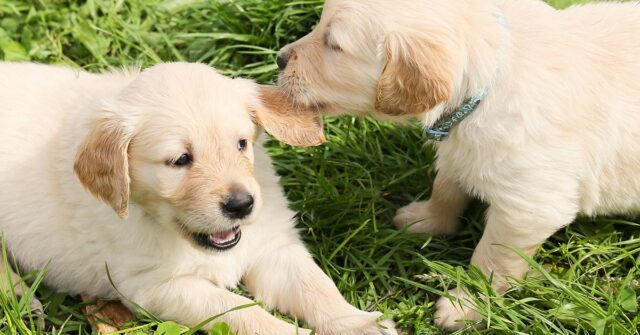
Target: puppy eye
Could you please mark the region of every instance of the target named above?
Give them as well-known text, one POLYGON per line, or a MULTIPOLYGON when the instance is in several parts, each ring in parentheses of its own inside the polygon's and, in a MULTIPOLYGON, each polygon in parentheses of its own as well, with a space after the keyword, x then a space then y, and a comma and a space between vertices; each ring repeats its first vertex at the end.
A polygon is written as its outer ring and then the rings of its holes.
POLYGON ((193 162, 193 158, 191 154, 187 153, 183 154, 176 160, 171 163, 172 166, 181 167, 187 166, 191 164, 193 162))
POLYGON ((342 52, 343 50, 340 46, 331 41, 329 37, 329 34, 326 34, 324 38, 324 43, 330 50, 338 52, 342 52))
POLYGON ((341 52, 344 50, 341 47, 335 44, 331 43, 327 44, 329 48, 333 51, 337 52, 341 52))
POLYGON ((242 152, 246 150, 248 143, 246 139, 242 139, 238 141, 237 146, 238 150, 242 152))

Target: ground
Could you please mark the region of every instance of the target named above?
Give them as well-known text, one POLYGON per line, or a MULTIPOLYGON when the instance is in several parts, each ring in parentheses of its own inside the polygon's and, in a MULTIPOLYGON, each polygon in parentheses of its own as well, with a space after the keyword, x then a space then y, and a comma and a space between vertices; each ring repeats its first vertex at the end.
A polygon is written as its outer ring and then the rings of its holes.
MULTIPOLYGON (((336 283, 348 300, 362 309, 378 309, 393 318, 402 330, 416 334, 440 334, 433 324, 435 301, 451 287, 461 283, 474 292, 484 292, 491 297, 490 302, 476 301, 480 312, 489 322, 487 330, 477 331, 470 327, 462 332, 493 334, 634 334, 639 330, 638 302, 640 269, 640 221, 632 218, 581 218, 573 225, 560 231, 543 246, 531 264, 533 269, 527 279, 517 282, 503 298, 493 295, 486 280, 473 271, 465 272, 473 249, 481 236, 485 206, 476 202, 466 214, 464 228, 455 237, 435 238, 406 234, 393 228, 389 222, 396 209, 417 198, 428 198, 435 171, 433 165, 434 151, 417 125, 396 126, 348 116, 327 121, 328 144, 315 148, 292 148, 273 141, 268 145, 290 200, 300 213, 300 231, 317 261, 336 283)), ((0 0, 0 57, 6 60, 63 63, 93 71, 122 66, 149 65, 162 61, 188 60, 209 63, 229 75, 251 77, 263 82, 272 82, 276 75, 275 56, 279 47, 305 34, 318 18, 322 5, 318 0, 281 1, 277 0, 207 0, 131 1, 0 0)), ((79 311, 82 305, 76 297, 69 297, 37 284, 40 274, 27 274, 38 286, 35 294, 45 304, 46 320, 44 329, 24 319, 26 302, 0 292, 0 333, 57 334, 88 334, 92 331, 79 311)), ((190 331, 148 316, 122 327, 123 332, 179 334, 190 331)), ((584 1, 556 0, 552 4, 561 7, 584 1)))

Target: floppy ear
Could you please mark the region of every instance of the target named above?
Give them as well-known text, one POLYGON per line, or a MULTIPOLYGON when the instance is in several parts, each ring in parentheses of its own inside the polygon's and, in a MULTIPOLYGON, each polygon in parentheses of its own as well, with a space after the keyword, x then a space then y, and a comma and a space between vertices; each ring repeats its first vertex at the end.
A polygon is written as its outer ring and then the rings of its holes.
POLYGON ((128 217, 129 187, 130 183, 128 161, 128 147, 133 132, 124 126, 122 121, 113 117, 99 118, 93 126, 85 140, 79 147, 74 166, 74 170, 82 185, 91 193, 111 206, 122 219, 128 217))
POLYGON ((259 95, 259 102, 254 111, 254 121, 259 124, 269 133, 279 140, 293 146, 315 146, 323 144, 326 141, 323 130, 323 122, 321 114, 317 109, 300 105, 287 98, 285 94, 275 87, 261 85, 258 87, 259 95))
POLYGON ((452 88, 455 69, 452 56, 444 45, 439 45, 416 33, 391 32, 386 38, 384 45, 387 62, 378 83, 376 101, 376 111, 390 115, 412 115, 424 112, 449 99, 452 88))

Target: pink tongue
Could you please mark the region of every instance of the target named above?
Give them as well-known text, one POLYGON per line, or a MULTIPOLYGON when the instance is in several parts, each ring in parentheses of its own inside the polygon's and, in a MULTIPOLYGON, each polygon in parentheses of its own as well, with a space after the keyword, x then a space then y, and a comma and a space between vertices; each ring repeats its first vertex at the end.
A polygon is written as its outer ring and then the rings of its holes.
POLYGON ((231 241, 235 238, 235 233, 232 231, 228 231, 226 232, 221 232, 210 235, 214 243, 221 244, 231 241))

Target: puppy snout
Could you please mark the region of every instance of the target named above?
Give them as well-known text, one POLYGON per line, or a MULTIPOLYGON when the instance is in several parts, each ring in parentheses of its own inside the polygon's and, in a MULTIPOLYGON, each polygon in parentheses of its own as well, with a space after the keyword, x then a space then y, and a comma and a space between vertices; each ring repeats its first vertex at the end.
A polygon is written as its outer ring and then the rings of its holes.
POLYGON ((245 191, 234 191, 231 195, 225 202, 221 203, 221 206, 225 216, 232 219, 241 219, 247 216, 252 212, 254 203, 254 199, 252 195, 245 191))
POLYGON ((288 53, 284 52, 280 52, 280 53, 277 57, 276 62, 279 69, 281 71, 285 70, 287 66, 289 60, 289 56, 288 53))

